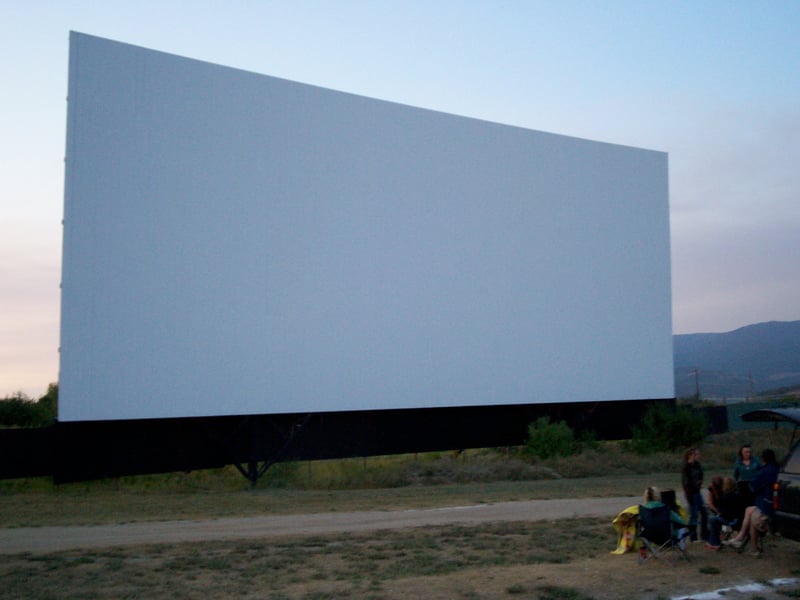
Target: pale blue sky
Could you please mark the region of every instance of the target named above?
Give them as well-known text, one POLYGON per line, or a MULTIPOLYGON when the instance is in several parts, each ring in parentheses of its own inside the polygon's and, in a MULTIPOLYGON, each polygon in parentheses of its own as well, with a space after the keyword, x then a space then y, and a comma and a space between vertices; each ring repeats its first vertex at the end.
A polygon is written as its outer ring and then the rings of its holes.
POLYGON ((535 129, 669 152, 672 231, 674 333, 724 331, 764 320, 800 320, 799 236, 800 224, 800 37, 800 1, 587 2, 173 2, 12 2, 0 0, 0 82, 0 191, 0 280, 0 396, 20 390, 37 397, 57 376, 61 229, 69 29, 234 67, 392 101, 535 129))

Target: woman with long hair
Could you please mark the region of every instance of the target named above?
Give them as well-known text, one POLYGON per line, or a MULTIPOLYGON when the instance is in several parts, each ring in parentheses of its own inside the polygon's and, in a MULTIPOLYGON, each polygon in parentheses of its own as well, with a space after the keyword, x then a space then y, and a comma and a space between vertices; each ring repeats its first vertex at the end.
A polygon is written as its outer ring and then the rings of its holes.
POLYGON ((711 513, 709 524, 709 532, 708 541, 705 545, 706 550, 719 550, 721 546, 721 535, 723 528, 730 527, 737 522, 741 503, 736 482, 732 477, 724 478, 715 475, 709 488, 709 498, 708 507, 711 513))
POLYGON ((699 462, 700 452, 697 447, 692 447, 685 452, 683 466, 681 472, 682 484, 689 509, 689 521, 690 539, 695 542, 698 538, 697 532, 698 516, 700 517, 700 540, 708 540, 708 513, 702 496, 703 476, 703 469, 699 462))
POLYGON ((773 487, 777 480, 779 471, 774 451, 766 448, 761 454, 763 466, 751 481, 750 485, 755 497, 755 502, 745 510, 743 523, 739 534, 725 543, 737 548, 743 546, 749 536, 752 546, 752 553, 759 556, 762 551, 760 538, 767 533, 770 520, 774 514, 773 499, 773 487))

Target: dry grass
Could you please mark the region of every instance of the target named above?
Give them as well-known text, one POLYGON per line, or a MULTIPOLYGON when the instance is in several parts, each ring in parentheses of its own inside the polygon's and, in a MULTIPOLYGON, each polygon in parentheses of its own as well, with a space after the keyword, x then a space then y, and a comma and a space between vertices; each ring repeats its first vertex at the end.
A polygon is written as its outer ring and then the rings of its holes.
POLYGON ((429 528, 371 534, 297 538, 266 542, 253 541, 166 545, 96 551, 71 551, 42 556, 22 555, 0 558, 0 576, 4 597, 113 598, 198 598, 221 597, 254 598, 290 598, 391 597, 390 590, 400 581, 433 579, 472 570, 542 564, 563 564, 581 556, 596 556, 601 549, 595 541, 607 535, 608 524, 603 521, 580 519, 570 521, 567 528, 555 523, 492 524, 473 527, 429 528))
MULTIPOLYGON (((800 577, 800 544, 770 537, 764 559, 755 559, 729 551, 710 553, 695 545, 691 552, 695 561, 674 566, 661 562, 638 564, 635 555, 616 556, 610 554, 615 538, 606 519, 572 519, 556 522, 484 524, 477 526, 431 527, 396 531, 258 540, 155 545, 98 550, 79 550, 39 555, 25 554, 0 556, 0 598, 261 598, 284 599, 361 598, 408 600, 414 598, 571 598, 576 600, 620 598, 664 598, 674 594, 713 589, 747 581, 772 580, 781 577, 800 577)), ((799 584, 782 590, 798 592, 799 584)))
POLYGON ((312 513, 342 511, 423 509, 458 505, 572 497, 583 498, 637 495, 648 485, 653 483, 664 488, 675 485, 675 476, 670 473, 660 474, 529 481, 414 486, 394 489, 337 490, 302 490, 268 489, 258 490, 186 492, 126 489, 75 489, 67 491, 3 493, 0 497, 0 527, 109 524, 128 522, 312 513))
MULTIPOLYGON (((627 453, 623 443, 606 442, 577 456, 533 462, 523 460, 519 449, 477 450, 461 453, 437 453, 347 460, 292 463, 276 466, 255 490, 249 490, 245 481, 235 469, 121 478, 112 480, 56 486, 47 478, 0 482, 0 527, 100 524, 155 520, 197 519, 272 514, 424 508, 473 503, 573 497, 582 498, 639 495, 647 485, 679 489, 680 453, 660 453, 644 456, 627 453)), ((757 449, 772 445, 779 453, 787 446, 787 430, 761 429, 714 436, 704 443, 702 460, 708 479, 713 473, 730 474, 738 446, 747 440, 757 449)))
MULTIPOLYGON (((757 560, 730 552, 710 553, 693 548, 694 564, 638 566, 634 555, 611 556, 617 536, 606 519, 572 519, 567 521, 488 524, 472 527, 438 527, 360 534, 288 538, 279 540, 173 544, 39 554, 0 555, 0 598, 379 598, 405 600, 413 598, 545 598, 549 599, 666 598, 678 592, 715 589, 746 580, 800 577, 800 543, 769 537, 765 558, 757 560)), ((233 470, 134 478, 57 487, 46 479, 0 482, 0 527, 83 524, 317 512, 415 508, 534 499, 639 495, 646 485, 679 488, 678 455, 630 456, 621 444, 604 444, 577 457, 539 462, 522 471, 514 462, 522 459, 512 450, 306 463, 285 466, 252 492, 233 470), (388 488, 376 488, 373 469, 413 474, 415 482, 388 488), (525 473, 533 479, 507 475, 525 473), (336 490, 335 481, 348 481, 336 490)), ((739 443, 749 441, 758 449, 770 445, 780 452, 786 446, 786 431, 761 430, 714 437, 703 446, 707 475, 729 472, 739 443)), ((800 585, 782 591, 798 598, 800 585)), ((758 597, 775 599, 776 594, 760 593, 758 597)))

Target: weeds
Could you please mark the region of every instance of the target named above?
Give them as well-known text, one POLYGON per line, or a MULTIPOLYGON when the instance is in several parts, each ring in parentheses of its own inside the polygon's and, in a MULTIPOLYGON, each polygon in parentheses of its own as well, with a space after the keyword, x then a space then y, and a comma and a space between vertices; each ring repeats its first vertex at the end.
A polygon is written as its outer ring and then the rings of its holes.
MULTIPOLYGON (((272 466, 258 484, 258 489, 278 496, 282 490, 332 491, 366 489, 398 489, 417 486, 432 486, 509 481, 543 481, 556 479, 669 472, 678 472, 681 464, 681 450, 653 452, 642 455, 630 451, 628 443, 611 441, 579 443, 580 452, 569 456, 531 457, 525 447, 468 450, 463 452, 442 452, 334 460, 286 462, 272 466)), ((195 472, 137 476, 55 486, 50 478, 34 478, 0 481, 0 496, 19 494, 55 495, 63 499, 97 493, 130 493, 132 497, 153 494, 161 497, 174 495, 175 501, 185 501, 187 495, 237 493, 248 490, 248 484, 234 467, 226 467, 195 472)), ((702 445, 704 469, 730 472, 740 445, 750 442, 756 450, 772 446, 780 457, 787 448, 789 433, 784 427, 775 431, 764 428, 711 436, 702 445)), ((220 507, 220 516, 227 513, 224 501, 220 507)))
POLYGON ((539 600, 592 600, 590 596, 586 596, 580 592, 574 589, 555 586, 543 586, 538 589, 538 596, 539 600))
MULTIPOLYGON (((210 518, 339 510, 389 510, 401 508, 428 508, 466 502, 471 504, 535 499, 637 495, 649 484, 665 489, 679 488, 680 452, 662 452, 640 455, 628 451, 624 442, 596 442, 575 456, 530 459, 523 448, 478 449, 466 451, 279 464, 270 469, 254 491, 233 467, 198 472, 143 476, 55 486, 50 479, 41 478, 0 481, 0 527, 97 524, 136 521, 210 518)), ((789 437, 787 430, 760 429, 708 437, 702 446, 704 471, 708 474, 730 474, 739 446, 747 441, 757 449, 772 447, 781 455, 789 437)))
MULTIPOLYGON (((311 541, 301 538, 272 542, 247 542, 245 547, 235 542, 179 544, 133 549, 117 549, 112 552, 71 551, 49 555, 48 560, 25 554, 6 558, 0 565, 0 574, 7 597, 45 596, 58 586, 60 597, 77 597, 89 582, 93 589, 103 589, 107 597, 140 595, 165 598, 164 583, 174 585, 182 597, 201 597, 192 591, 198 583, 203 585, 203 597, 226 596, 225 586, 258 589, 262 597, 296 596, 293 590, 302 584, 306 589, 306 597, 342 597, 342 589, 362 588, 374 592, 387 582, 416 577, 436 577, 491 565, 511 566, 544 563, 558 564, 569 560, 571 556, 588 554, 599 538, 609 533, 606 519, 574 519, 559 523, 510 523, 488 524, 471 527, 437 527, 386 532, 379 534, 317 536, 311 541), (565 530, 579 529, 591 532, 589 536, 565 536, 560 534, 565 530)), ((552 598, 584 598, 580 596, 551 595, 552 598)))

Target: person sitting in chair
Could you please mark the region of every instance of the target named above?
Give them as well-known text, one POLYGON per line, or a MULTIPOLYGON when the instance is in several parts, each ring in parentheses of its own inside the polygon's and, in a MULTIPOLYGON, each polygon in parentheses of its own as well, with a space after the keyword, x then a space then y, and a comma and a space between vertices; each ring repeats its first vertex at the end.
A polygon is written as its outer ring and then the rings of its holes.
POLYGON ((736 481, 732 477, 724 478, 715 475, 709 488, 709 498, 707 505, 712 514, 709 523, 709 536, 708 541, 705 545, 706 550, 719 550, 721 546, 721 532, 724 526, 729 527, 737 522, 741 502, 736 481))
POLYGON ((769 522, 774 513, 773 502, 773 487, 777 480, 779 470, 774 451, 766 448, 761 454, 763 466, 754 477, 750 484, 755 496, 755 504, 746 508, 741 530, 737 536, 725 543, 735 548, 742 548, 748 535, 753 544, 752 554, 760 555, 762 551, 759 539, 768 532, 769 522))
MULTIPOLYGON (((685 539, 689 534, 689 530, 686 521, 672 509, 670 511, 670 518, 671 534, 673 538, 679 540, 682 546, 685 544, 685 539)), ((665 505, 660 499, 660 495, 658 489, 653 486, 648 486, 644 492, 643 501, 644 508, 657 508, 665 505)))

